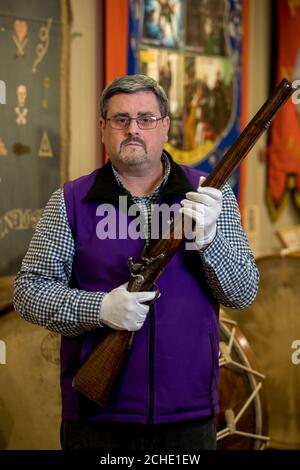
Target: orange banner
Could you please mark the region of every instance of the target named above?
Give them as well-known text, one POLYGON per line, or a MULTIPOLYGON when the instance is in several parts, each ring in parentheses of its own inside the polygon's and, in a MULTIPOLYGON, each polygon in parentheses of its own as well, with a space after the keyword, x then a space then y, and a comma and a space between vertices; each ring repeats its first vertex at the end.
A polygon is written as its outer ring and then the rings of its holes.
MULTIPOLYGON (((268 166, 267 195, 268 205, 272 219, 276 220, 288 199, 289 190, 291 191, 294 199, 298 207, 300 207, 300 106, 293 103, 292 99, 289 100, 277 115, 273 122, 271 129, 271 134, 270 145, 268 149, 268 166)), ((278 66, 278 80, 285 77, 292 81, 300 78, 300 6, 299 2, 284 0, 278 0, 278 66)))
POLYGON ((110 81, 119 76, 127 74, 127 62, 128 40, 128 0, 106 0, 105 5, 105 85, 107 85, 110 81))

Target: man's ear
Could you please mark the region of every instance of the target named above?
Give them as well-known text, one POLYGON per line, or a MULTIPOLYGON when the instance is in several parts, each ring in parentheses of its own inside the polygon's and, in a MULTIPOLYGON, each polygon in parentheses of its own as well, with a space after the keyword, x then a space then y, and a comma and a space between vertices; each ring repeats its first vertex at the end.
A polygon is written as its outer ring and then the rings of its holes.
POLYGON ((100 130, 101 141, 104 145, 104 138, 103 131, 105 127, 105 120, 101 117, 99 120, 100 130))
POLYGON ((166 133, 165 142, 168 142, 168 134, 170 126, 170 118, 171 117, 167 116, 163 119, 163 125, 165 129, 166 133))

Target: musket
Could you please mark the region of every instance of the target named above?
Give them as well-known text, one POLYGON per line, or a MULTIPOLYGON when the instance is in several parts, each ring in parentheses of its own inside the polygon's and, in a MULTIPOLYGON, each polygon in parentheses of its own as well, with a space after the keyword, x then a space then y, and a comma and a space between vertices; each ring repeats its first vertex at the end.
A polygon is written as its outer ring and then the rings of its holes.
MULTIPOLYGON (((103 337, 73 379, 73 387, 86 396, 100 405, 105 406, 109 400, 125 361, 133 339, 134 333, 126 330, 115 330, 103 326, 103 337)), ((286 79, 283 79, 233 144, 201 185, 217 188, 221 188, 248 153, 261 135, 270 125, 275 115, 295 90, 292 83, 286 79)), ((167 236, 165 235, 154 244, 141 259, 140 263, 133 262, 129 257, 129 264, 131 276, 128 285, 128 290, 132 292, 151 290, 160 275, 185 239, 183 226, 184 218, 180 213, 170 224, 167 236), (178 233, 183 235, 178 238, 178 233)))

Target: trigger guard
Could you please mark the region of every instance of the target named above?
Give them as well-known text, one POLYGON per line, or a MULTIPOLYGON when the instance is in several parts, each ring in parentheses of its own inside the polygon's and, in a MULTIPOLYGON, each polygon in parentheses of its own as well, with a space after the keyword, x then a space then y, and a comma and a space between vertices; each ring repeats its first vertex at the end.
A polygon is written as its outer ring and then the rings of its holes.
POLYGON ((154 283, 154 287, 156 287, 155 297, 150 301, 146 303, 149 305, 153 305, 159 296, 160 295, 160 291, 159 287, 155 284, 154 283))

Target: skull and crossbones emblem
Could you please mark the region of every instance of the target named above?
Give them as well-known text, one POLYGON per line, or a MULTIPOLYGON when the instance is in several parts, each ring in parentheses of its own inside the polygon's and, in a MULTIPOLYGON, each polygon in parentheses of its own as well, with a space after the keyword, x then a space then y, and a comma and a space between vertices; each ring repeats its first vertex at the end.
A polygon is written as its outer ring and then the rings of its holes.
POLYGON ((15 111, 17 115, 16 119, 16 123, 19 125, 26 125, 27 122, 28 108, 25 106, 27 94, 27 89, 25 85, 20 84, 17 88, 17 92, 16 90, 18 102, 18 106, 15 107, 15 111))

